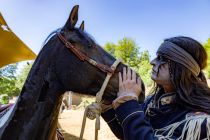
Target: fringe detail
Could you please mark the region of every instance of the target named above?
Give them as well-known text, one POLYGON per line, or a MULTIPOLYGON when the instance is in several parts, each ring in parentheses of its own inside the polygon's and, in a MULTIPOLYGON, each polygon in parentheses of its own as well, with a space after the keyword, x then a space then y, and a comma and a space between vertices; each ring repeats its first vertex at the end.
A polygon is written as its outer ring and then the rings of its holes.
POLYGON ((155 135, 158 139, 159 140, 170 140, 174 139, 173 136, 173 135, 175 131, 179 126, 184 124, 184 126, 182 130, 182 132, 180 136, 175 139, 178 140, 200 140, 201 130, 201 126, 204 122, 206 119, 206 137, 202 140, 210 140, 210 116, 208 115, 195 115, 197 116, 192 116, 188 117, 184 120, 170 125, 160 129, 156 129, 155 131, 155 135))

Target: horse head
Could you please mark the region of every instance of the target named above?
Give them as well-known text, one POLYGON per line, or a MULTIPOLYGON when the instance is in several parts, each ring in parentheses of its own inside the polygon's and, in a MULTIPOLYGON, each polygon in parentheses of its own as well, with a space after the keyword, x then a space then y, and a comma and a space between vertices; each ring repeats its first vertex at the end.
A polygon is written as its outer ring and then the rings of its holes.
MULTIPOLYGON (((53 32, 46 40, 43 47, 33 65, 21 92, 15 105, 7 115, 6 119, 0 122, 0 139, 4 140, 9 139, 27 139, 34 140, 38 139, 43 140, 54 138, 54 134, 57 124, 58 111, 62 100, 62 96, 65 91, 71 91, 89 95, 95 95, 100 89, 108 72, 110 72, 109 69, 116 59, 109 54, 100 47, 89 34, 84 31, 84 20, 77 29, 76 25, 78 18, 78 10, 79 6, 74 6, 67 21, 63 27, 53 32), (89 58, 100 66, 95 66, 84 60, 84 57, 89 58)), ((123 67, 128 67, 121 63, 120 63, 114 72, 106 88, 102 99, 110 103, 115 99, 118 91, 118 73, 122 71, 123 67)), ((143 94, 140 98, 141 102, 144 98, 143 94)), ((144 91, 144 86, 142 83, 142 88, 144 91)))
MULTIPOLYGON (((56 56, 56 60, 57 72, 58 76, 67 91, 72 91, 84 94, 95 95, 100 89, 102 85, 107 74, 107 72, 99 69, 95 66, 91 65, 86 61, 81 61, 77 55, 70 51, 65 47, 60 47, 66 45, 58 39, 57 35, 52 39, 58 40, 54 42, 59 42, 58 47, 62 50, 61 54, 56 56)), ((60 31, 63 35, 65 39, 69 42, 83 54, 90 58, 94 60, 98 63, 110 67, 117 60, 108 53, 94 41, 94 40, 89 34, 84 31, 84 20, 78 29, 75 26, 78 19, 78 10, 79 6, 75 6, 70 14, 69 18, 64 26, 60 31)), ((116 93, 118 92, 118 73, 123 70, 121 69, 128 66, 120 63, 109 82, 105 91, 104 95, 104 99, 112 101, 116 97, 116 93)))

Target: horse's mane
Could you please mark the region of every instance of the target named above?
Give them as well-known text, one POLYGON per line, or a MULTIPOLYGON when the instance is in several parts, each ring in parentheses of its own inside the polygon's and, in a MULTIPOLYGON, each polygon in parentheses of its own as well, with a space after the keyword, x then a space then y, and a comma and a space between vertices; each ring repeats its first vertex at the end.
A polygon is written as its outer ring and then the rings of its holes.
POLYGON ((60 32, 62 28, 59 28, 55 30, 50 33, 44 41, 41 48, 42 49, 51 38, 59 32, 60 32))

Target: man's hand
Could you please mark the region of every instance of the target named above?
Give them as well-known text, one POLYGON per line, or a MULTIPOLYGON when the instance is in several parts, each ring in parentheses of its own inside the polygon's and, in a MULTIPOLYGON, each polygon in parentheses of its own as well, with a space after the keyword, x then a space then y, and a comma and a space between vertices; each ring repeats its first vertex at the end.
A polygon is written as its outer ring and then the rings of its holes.
POLYGON ((119 91, 117 95, 118 97, 130 95, 132 96, 136 96, 138 100, 138 97, 140 94, 142 90, 141 87, 141 82, 140 78, 136 78, 136 73, 129 68, 128 68, 126 72, 126 67, 124 67, 123 70, 123 74, 119 73, 119 91))

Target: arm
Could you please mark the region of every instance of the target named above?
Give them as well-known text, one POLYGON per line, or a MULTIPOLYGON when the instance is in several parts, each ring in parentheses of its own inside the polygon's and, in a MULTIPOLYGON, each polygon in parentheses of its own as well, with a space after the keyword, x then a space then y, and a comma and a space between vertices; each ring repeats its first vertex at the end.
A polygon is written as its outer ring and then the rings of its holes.
POLYGON ((154 136, 153 130, 149 122, 145 120, 144 116, 144 112, 142 110, 143 103, 141 106, 137 101, 133 100, 132 100, 124 103, 115 110, 113 109, 111 109, 103 113, 102 112, 102 116, 109 126, 112 131, 118 139, 133 140, 147 139, 151 140, 156 139, 154 136), (127 133, 122 133, 125 132, 127 133))
MULTIPOLYGON (((117 138, 122 140, 123 138, 124 140, 123 136, 123 129, 119 120, 114 109, 112 107, 108 109, 106 109, 104 110, 106 111, 101 114, 104 120, 106 121, 110 128, 117 138)), ((152 96, 148 96, 145 100, 146 101, 142 104, 140 104, 138 103, 140 108, 141 108, 145 111, 147 107, 147 106, 151 100, 152 98, 152 96)), ((122 109, 123 111, 121 112, 124 112, 124 110, 122 109)), ((116 112, 118 110, 117 108, 116 112)))
POLYGON ((111 130, 117 138, 123 140, 123 130, 119 122, 119 121, 116 116, 115 111, 113 108, 111 109, 110 109, 107 111, 101 114, 101 115, 106 122, 109 126, 111 130))
POLYGON ((124 133, 124 139, 127 140, 141 140, 139 139, 148 140, 153 140, 158 138, 155 138, 152 127, 149 122, 145 119, 145 117, 141 104, 140 106, 136 100, 132 100, 124 103, 115 110, 116 114, 121 125, 124 133))

